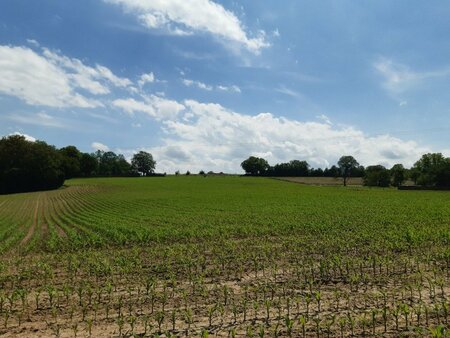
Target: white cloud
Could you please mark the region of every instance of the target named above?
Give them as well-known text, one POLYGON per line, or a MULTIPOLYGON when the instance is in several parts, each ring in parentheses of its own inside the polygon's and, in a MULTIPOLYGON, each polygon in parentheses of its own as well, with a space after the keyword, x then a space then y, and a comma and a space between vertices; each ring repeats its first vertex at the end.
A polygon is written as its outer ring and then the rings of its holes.
POLYGON ((66 74, 80 87, 90 92, 95 95, 109 93, 110 91, 107 85, 108 83, 118 87, 125 88, 133 84, 128 78, 121 78, 113 74, 109 68, 100 65, 96 65, 96 68, 84 65, 80 60, 74 58, 70 58, 51 51, 45 48, 43 53, 46 58, 65 71, 66 74))
POLYGON ((38 54, 29 48, 23 47, 0 46, 0 92, 9 95, 17 97, 31 105, 41 105, 53 107, 73 107, 90 108, 102 105, 98 101, 87 98, 76 92, 74 82, 63 69, 44 56, 38 54))
POLYGON ((103 79, 102 78, 107 80, 117 87, 127 87, 133 84, 132 83, 129 79, 119 77, 114 74, 113 74, 111 70, 105 67, 100 65, 96 65, 94 76, 95 77, 101 79, 103 79))
POLYGON ((137 112, 142 112, 147 114, 150 116, 159 120, 164 119, 168 119, 175 118, 179 112, 186 108, 181 104, 176 101, 167 99, 159 96, 153 95, 148 96, 143 96, 144 101, 138 101, 132 98, 124 99, 117 99, 112 102, 113 106, 121 109, 127 113, 132 115, 137 112))
POLYGON ((206 84, 202 82, 189 79, 182 79, 182 82, 185 86, 190 87, 194 86, 204 90, 210 91, 214 90, 230 92, 241 93, 241 89, 238 86, 234 85, 230 86, 218 85, 214 86, 206 84))
POLYGON ((213 87, 202 82, 192 80, 188 79, 183 79, 182 81, 185 86, 192 87, 190 86, 195 86, 201 89, 209 91, 213 90, 213 87))
POLYGON ((276 116, 269 113, 263 113, 253 116, 240 114, 227 109, 218 104, 206 104, 187 99, 184 103, 185 108, 176 118, 163 120, 163 130, 167 135, 162 146, 146 149, 154 155, 158 163, 158 170, 170 172, 190 170, 194 172, 201 170, 208 170, 232 172, 241 172, 240 163, 250 155, 262 156, 272 164, 297 159, 307 160, 314 167, 325 167, 335 164, 341 155, 353 155, 363 165, 381 164, 389 167, 396 163, 402 163, 407 166, 412 165, 424 153, 431 150, 412 141, 405 141, 389 135, 369 136, 350 126, 332 125, 326 122, 303 122, 276 116))
POLYGON ((141 87, 145 85, 147 83, 151 83, 155 82, 155 77, 153 73, 151 71, 150 73, 144 74, 141 75, 139 80, 138 83, 139 87, 141 87))
POLYGON ((44 112, 40 112, 35 114, 29 114, 17 115, 19 114, 10 115, 9 118, 11 120, 20 123, 47 127, 58 128, 65 128, 69 126, 65 125, 60 121, 54 117, 44 112))
POLYGON ((386 58, 381 58, 372 65, 384 79, 382 86, 391 94, 396 96, 416 87, 424 81, 428 79, 450 76, 450 68, 443 69, 436 71, 432 71, 420 72, 412 70, 411 68, 403 64, 395 62, 386 58))
POLYGON ((16 135, 23 136, 27 141, 34 142, 36 141, 36 137, 35 139, 34 137, 27 134, 26 134, 19 132, 15 132, 11 134, 9 134, 9 136, 16 135))
POLYGON ((236 85, 228 86, 219 85, 215 87, 218 88, 216 89, 223 91, 232 92, 241 93, 241 89, 237 86, 236 85))
POLYGON ((323 114, 316 116, 317 118, 327 124, 331 125, 332 123, 328 116, 324 114, 323 114))
POLYGON ((29 39, 25 40, 31 45, 35 46, 33 47, 38 47, 40 46, 39 42, 34 39, 29 39))
POLYGON ((91 146, 95 151, 99 150, 101 151, 105 151, 105 152, 110 150, 110 148, 106 145, 99 142, 93 142, 92 141, 91 146))
POLYGON ((132 13, 137 16, 143 26, 154 29, 165 29, 169 34, 186 35, 190 35, 193 31, 206 32, 230 42, 234 42, 255 53, 270 45, 265 39, 265 33, 260 31, 257 37, 250 37, 244 29, 243 25, 236 15, 230 11, 226 10, 222 5, 210 0, 104 0, 105 2, 122 5, 125 10, 132 13))
POLYGON ((93 108, 104 105, 96 99, 89 98, 78 91, 83 90, 92 95, 102 95, 110 93, 109 85, 125 88, 132 85, 130 80, 116 76, 106 67, 99 65, 92 67, 87 66, 79 60, 62 55, 44 48, 42 54, 26 47, 0 46, 0 93, 14 96, 19 98, 28 104, 62 108, 67 107, 93 108))

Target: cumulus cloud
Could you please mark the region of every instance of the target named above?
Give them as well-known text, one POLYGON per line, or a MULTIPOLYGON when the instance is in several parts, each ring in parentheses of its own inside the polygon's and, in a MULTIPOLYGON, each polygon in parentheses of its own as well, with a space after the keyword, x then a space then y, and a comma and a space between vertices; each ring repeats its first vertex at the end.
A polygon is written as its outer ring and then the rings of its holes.
POLYGON ((62 55, 46 49, 44 49, 43 55, 49 60, 59 67, 64 70, 68 77, 74 81, 78 86, 96 95, 99 94, 108 94, 110 91, 107 85, 111 84, 115 86, 124 88, 133 84, 129 79, 119 77, 112 73, 112 71, 106 67, 99 65, 92 67, 84 65, 80 60, 62 55))
POLYGON ((190 35, 194 32, 206 32, 227 41, 236 43, 257 54, 262 49, 270 45, 265 39, 265 33, 261 30, 255 38, 249 36, 238 17, 233 13, 225 9, 222 5, 210 0, 103 0, 106 2, 120 5, 124 8, 126 12, 132 13, 137 16, 142 25, 152 29, 165 29, 169 34, 184 35, 190 35))
POLYGON ((178 103, 177 101, 171 100, 159 96, 153 95, 149 96, 143 96, 143 101, 139 101, 133 98, 121 99, 114 100, 111 104, 116 107, 131 115, 135 113, 145 113, 154 118, 159 119, 157 120, 175 118, 179 112, 185 108, 183 104, 178 103))
POLYGON ((97 150, 104 151, 108 151, 111 149, 108 146, 102 143, 98 142, 92 142, 91 144, 92 150, 93 148, 96 152, 97 150))
POLYGON ((74 91, 74 86, 69 76, 59 67, 45 57, 28 48, 20 47, 0 46, 0 93, 2 93, 20 98, 28 104, 33 105, 41 105, 53 107, 79 107, 86 108, 100 106, 99 102, 87 98, 74 91))
POLYGON ((306 122, 275 116, 269 113, 263 113, 253 116, 237 113, 218 104, 202 103, 192 100, 183 101, 184 108, 175 118, 162 120, 162 127, 166 135, 161 146, 145 149, 154 155, 158 163, 158 170, 170 172, 188 170, 193 171, 206 170, 223 171, 235 173, 241 172, 240 163, 250 155, 265 157, 272 164, 296 159, 307 160, 313 167, 328 167, 336 163, 341 155, 352 155, 363 165, 381 164, 389 167, 396 163, 402 163, 407 166, 411 165, 424 153, 431 150, 425 147, 420 147, 415 141, 405 141, 389 135, 368 136, 354 127, 331 124, 323 115, 320 122, 306 122))
POLYGON ((139 80, 138 83, 139 87, 141 87, 145 85, 147 83, 151 83, 155 82, 155 77, 153 73, 151 71, 150 73, 146 73, 141 75, 139 80))
POLYGON ((36 105, 61 108, 66 107, 95 108, 103 105, 99 100, 88 97, 80 92, 80 89, 92 95, 103 95, 110 93, 109 86, 124 87, 131 85, 131 80, 115 76, 107 67, 99 65, 92 67, 87 66, 77 59, 70 58, 44 48, 41 54, 27 47, 0 46, 0 93, 17 97, 30 105, 36 105))

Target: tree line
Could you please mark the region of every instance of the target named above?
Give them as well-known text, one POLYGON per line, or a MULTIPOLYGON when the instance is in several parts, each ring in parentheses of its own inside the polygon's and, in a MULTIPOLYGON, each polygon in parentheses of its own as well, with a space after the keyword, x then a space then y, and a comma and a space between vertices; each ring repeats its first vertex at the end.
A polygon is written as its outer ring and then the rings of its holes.
POLYGON ((306 177, 342 177, 344 186, 345 186, 349 177, 362 177, 364 185, 384 187, 393 186, 397 187, 402 185, 409 179, 417 185, 429 187, 450 187, 450 157, 445 157, 440 153, 426 153, 409 169, 405 168, 402 164, 395 164, 389 169, 381 165, 373 165, 365 167, 359 164, 357 160, 352 156, 342 156, 336 164, 324 169, 318 168, 311 168, 307 161, 299 160, 293 160, 289 162, 276 164, 272 166, 263 158, 251 156, 242 162, 241 166, 247 175, 258 176, 283 177, 293 177, 297 176, 306 177))
MULTIPOLYGON (((122 154, 117 154, 111 151, 97 151, 93 153, 85 153, 80 151, 74 146, 67 146, 59 149, 42 141, 31 142, 19 135, 12 135, 0 139, 0 194, 55 189, 63 185, 65 179, 80 177, 119 176, 158 176, 166 174, 154 174, 156 163, 151 154, 142 150, 134 155, 129 163, 122 154)), ((410 169, 406 169, 402 164, 395 164, 392 168, 388 169, 381 165, 361 166, 353 156, 342 156, 337 163, 329 168, 311 168, 307 161, 295 160, 270 166, 268 162, 262 158, 251 156, 240 164, 247 175, 280 177, 285 176, 342 177, 345 186, 349 177, 362 177, 365 185, 385 187, 390 186, 400 186, 408 179, 421 186, 438 187, 450 187, 450 158, 444 156, 440 153, 429 153, 423 155, 410 169)), ((201 175, 207 175, 202 170, 201 175)))
POLYGON ((94 153, 83 153, 74 146, 68 146, 59 149, 42 141, 31 142, 19 135, 12 135, 0 139, 0 194, 55 189, 61 187, 66 179, 78 177, 111 176, 146 176, 155 175, 154 172, 156 163, 151 154, 143 151, 134 154, 130 164, 122 154, 117 154, 111 151, 98 151, 94 153))

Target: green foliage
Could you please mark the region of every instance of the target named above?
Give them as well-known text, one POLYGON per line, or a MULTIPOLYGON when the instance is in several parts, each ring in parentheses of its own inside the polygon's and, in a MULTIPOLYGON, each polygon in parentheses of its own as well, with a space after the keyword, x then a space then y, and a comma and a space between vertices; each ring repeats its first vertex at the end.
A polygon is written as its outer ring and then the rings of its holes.
MULTIPOLYGON (((233 238, 246 238, 254 236, 287 236, 299 234, 303 236, 331 236, 336 244, 341 240, 347 245, 370 242, 375 238, 387 245, 401 245, 405 232, 420 226, 425 237, 441 242, 445 238, 429 214, 434 214, 435 219, 445 219, 444 210, 448 210, 449 195, 444 192, 412 192, 405 194, 394 190, 342 189, 335 187, 323 187, 305 186, 263 178, 210 176, 207 180, 200 176, 192 175, 176 177, 156 178, 145 180, 137 178, 104 178, 67 180, 68 189, 46 193, 46 204, 42 201, 39 207, 46 210, 46 223, 62 226, 69 237, 55 237, 54 250, 65 248, 78 248, 91 245, 99 246, 149 243, 190 239, 215 239, 219 234, 222 239, 233 238), (435 238, 424 230, 433 226, 435 238)), ((11 200, 12 205, 1 211, 7 229, 15 224, 31 224, 38 194, 24 194, 11 200), (28 205, 26 213, 17 212, 28 205)))
POLYGON ((134 155, 132 159, 131 164, 132 169, 144 176, 147 176, 154 172, 155 167, 156 163, 153 158, 153 157, 150 153, 143 151, 139 151, 138 153, 134 155))
POLYGON ((343 156, 338 160, 338 165, 341 171, 341 174, 344 179, 344 186, 346 186, 346 181, 348 177, 350 177, 351 174, 354 169, 358 168, 359 164, 353 156, 343 156))
POLYGON ((427 335, 446 336, 449 318, 448 277, 450 273, 450 195, 444 191, 400 191, 393 189, 379 189, 306 186, 257 177, 210 176, 206 179, 197 175, 148 179, 132 178, 100 178, 67 180, 67 188, 53 191, 0 196, 0 314, 3 331, 10 335, 73 336, 199 337, 209 335, 237 337, 303 337, 318 335, 322 337, 427 335))
POLYGON ((363 179, 364 185, 369 186, 388 187, 390 184, 390 174, 389 172, 384 166, 380 165, 375 165, 373 166, 368 166, 365 170, 365 174, 363 179))
POLYGON ((269 164, 268 163, 265 159, 256 157, 255 156, 251 156, 240 164, 242 165, 241 166, 247 174, 256 175, 261 175, 265 173, 269 168, 269 164))
POLYGON ((280 176, 284 177, 293 176, 309 176, 309 164, 305 161, 293 160, 289 162, 277 164, 269 169, 268 175, 273 176, 280 176))
POLYGON ((75 177, 79 177, 81 173, 80 168, 80 163, 82 155, 80 151, 74 146, 68 146, 63 148, 59 149, 59 153, 61 154, 62 164, 62 169, 64 173, 66 179, 74 178, 75 177))
POLYGON ((417 176, 417 182, 419 185, 430 186, 450 186, 450 158, 446 158, 440 153, 429 153, 423 155, 420 160, 415 163, 413 169, 417 176))
POLYGON ((393 186, 397 187, 401 185, 405 182, 406 178, 406 171, 402 164, 396 164, 390 169, 391 183, 393 186))
POLYGON ((99 150, 94 154, 99 164, 98 167, 98 171, 96 174, 100 176, 129 176, 131 172, 131 166, 126 160, 123 155, 120 154, 118 155, 111 151, 104 152, 99 150))
POLYGON ((48 145, 44 142, 39 141, 33 142, 28 141, 22 136, 14 135, 0 139, 0 194, 5 193, 45 190, 59 188, 64 182, 64 174, 62 170, 62 158, 58 151, 53 147, 48 145))
POLYGON ((80 172, 81 176, 88 177, 93 175, 97 172, 98 168, 98 163, 97 158, 93 155, 85 153, 82 153, 80 160, 80 172))

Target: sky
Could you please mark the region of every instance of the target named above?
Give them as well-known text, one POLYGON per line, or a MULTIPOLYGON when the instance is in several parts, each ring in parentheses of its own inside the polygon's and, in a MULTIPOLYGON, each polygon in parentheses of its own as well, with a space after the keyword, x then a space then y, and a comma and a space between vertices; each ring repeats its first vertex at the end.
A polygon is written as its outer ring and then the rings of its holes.
POLYGON ((381 164, 388 167, 400 162, 409 167, 426 152, 441 152, 450 157, 450 3, 407 0, 338 1, 268 0, 263 1, 173 0, 85 0, 69 1, 47 0, 1 0, 0 5, 0 135, 21 134, 32 140, 39 139, 59 147, 75 144, 81 151, 110 150, 129 158, 140 149, 152 153, 157 163, 156 170, 162 172, 211 170, 233 173, 241 173, 240 163, 250 155, 264 157, 271 165, 295 159, 306 160, 313 168, 331 166, 343 155, 353 155, 363 166, 381 164))

